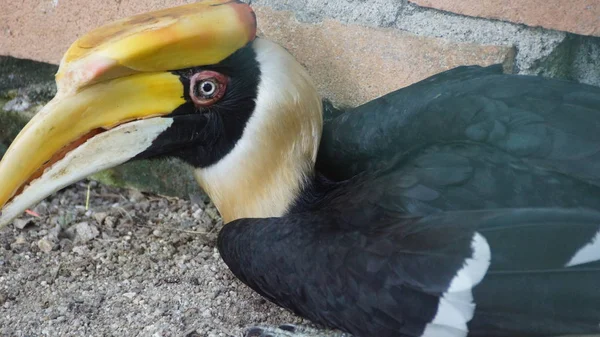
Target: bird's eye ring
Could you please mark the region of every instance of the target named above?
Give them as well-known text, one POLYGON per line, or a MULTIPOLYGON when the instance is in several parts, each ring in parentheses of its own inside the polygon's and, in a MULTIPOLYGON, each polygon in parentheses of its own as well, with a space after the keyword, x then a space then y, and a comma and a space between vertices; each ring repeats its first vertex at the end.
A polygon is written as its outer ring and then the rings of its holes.
POLYGON ((213 71, 201 71, 201 72, 194 74, 190 80, 190 96, 195 105, 199 107, 206 107, 212 105, 218 101, 224 96, 228 82, 228 77, 220 73, 213 71))

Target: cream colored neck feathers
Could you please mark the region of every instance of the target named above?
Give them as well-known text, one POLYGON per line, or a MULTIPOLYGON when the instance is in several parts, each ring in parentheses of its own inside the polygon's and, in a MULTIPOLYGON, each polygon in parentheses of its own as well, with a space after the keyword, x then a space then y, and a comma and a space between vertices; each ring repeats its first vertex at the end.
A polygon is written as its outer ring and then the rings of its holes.
POLYGON ((248 122, 241 138, 231 152, 213 166, 195 170, 196 179, 218 208, 226 223, 241 218, 257 218, 281 216, 289 209, 306 181, 312 176, 322 131, 322 103, 314 84, 305 70, 286 50, 274 43, 263 39, 257 39, 253 44, 261 70, 261 76, 255 110, 248 122))

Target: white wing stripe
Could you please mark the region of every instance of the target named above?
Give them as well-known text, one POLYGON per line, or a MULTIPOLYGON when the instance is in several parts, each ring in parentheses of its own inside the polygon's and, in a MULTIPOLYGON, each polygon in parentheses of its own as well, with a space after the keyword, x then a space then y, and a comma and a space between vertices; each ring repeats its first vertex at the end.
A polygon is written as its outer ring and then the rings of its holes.
POLYGON ((596 234, 591 243, 588 243, 575 253, 575 254, 571 259, 564 267, 570 267, 582 264, 600 260, 600 229, 596 234))
POLYGON ((432 321, 426 327, 421 337, 466 337, 468 333, 467 323, 472 319, 475 309, 475 305, 471 289, 482 281, 490 265, 491 255, 491 251, 486 239, 480 233, 475 233, 473 237, 472 246, 473 253, 471 257, 465 261, 464 265, 452 280, 449 287, 440 300, 436 315, 432 321))

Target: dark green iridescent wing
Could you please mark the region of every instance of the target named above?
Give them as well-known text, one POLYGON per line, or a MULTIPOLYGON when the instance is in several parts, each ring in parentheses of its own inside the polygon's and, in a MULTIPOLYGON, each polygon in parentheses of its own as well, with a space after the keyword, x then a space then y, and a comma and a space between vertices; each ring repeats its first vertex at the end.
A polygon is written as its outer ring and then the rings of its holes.
POLYGON ((344 179, 366 170, 371 170, 400 154, 408 155, 432 145, 462 142, 470 142, 489 146, 544 169, 553 170, 598 185, 600 181, 600 96, 600 88, 566 81, 544 79, 539 77, 502 74, 500 65, 484 68, 474 66, 457 68, 440 74, 372 101, 364 105, 340 114, 325 124, 317 166, 320 171, 336 179, 344 179))

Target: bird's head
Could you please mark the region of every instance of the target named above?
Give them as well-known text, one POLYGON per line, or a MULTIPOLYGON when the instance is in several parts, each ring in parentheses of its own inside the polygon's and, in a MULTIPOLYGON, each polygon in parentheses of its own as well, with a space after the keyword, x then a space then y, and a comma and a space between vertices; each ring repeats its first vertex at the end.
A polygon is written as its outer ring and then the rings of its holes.
POLYGON ((29 207, 52 193, 89 175, 134 159, 170 156, 179 157, 193 166, 197 180, 216 204, 226 221, 244 217, 263 217, 280 215, 288 209, 314 167, 322 127, 321 100, 308 74, 286 50, 271 42, 256 37, 256 18, 250 7, 238 1, 224 0, 208 0, 132 17, 95 29, 75 42, 64 55, 56 77, 58 94, 30 121, 13 142, 0 163, 0 226, 5 225, 29 207))

